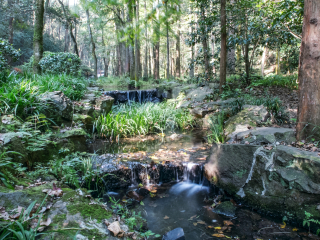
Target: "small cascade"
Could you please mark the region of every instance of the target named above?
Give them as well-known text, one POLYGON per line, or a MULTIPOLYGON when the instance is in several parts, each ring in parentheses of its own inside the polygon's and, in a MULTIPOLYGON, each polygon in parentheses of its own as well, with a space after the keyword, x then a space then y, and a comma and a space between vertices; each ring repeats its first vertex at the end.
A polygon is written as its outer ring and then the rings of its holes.
POLYGON ((152 89, 148 90, 138 90, 118 91, 108 91, 104 92, 104 95, 110 96, 114 98, 114 104, 128 103, 129 104, 133 102, 145 103, 146 102, 152 102, 157 103, 155 102, 160 102, 164 99, 163 95, 159 94, 157 89, 152 89))

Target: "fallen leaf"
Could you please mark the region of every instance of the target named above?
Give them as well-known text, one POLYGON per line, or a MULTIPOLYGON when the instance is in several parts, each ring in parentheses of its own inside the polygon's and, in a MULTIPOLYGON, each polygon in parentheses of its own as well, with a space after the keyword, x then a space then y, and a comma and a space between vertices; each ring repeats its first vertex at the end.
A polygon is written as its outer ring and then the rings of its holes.
POLYGON ((145 205, 141 200, 140 205, 144 206, 145 205))
POLYGON ((195 226, 197 226, 197 223, 195 222, 192 224, 195 226))
POLYGON ((51 223, 52 222, 50 218, 49 218, 45 221, 41 221, 40 224, 42 226, 49 226, 51 223))
POLYGON ((281 225, 280 223, 280 228, 284 229, 286 227, 286 223, 284 221, 283 223, 285 224, 281 225))
POLYGON ((214 228, 214 226, 210 225, 206 227, 210 228, 214 228))
POLYGON ((169 217, 167 216, 165 216, 164 219, 169 219, 169 217))
POLYGON ((214 227, 214 229, 219 230, 221 230, 221 227, 214 227))
POLYGON ((293 228, 292 231, 298 231, 298 229, 297 228, 293 228))
POLYGON ((223 234, 213 234, 211 235, 215 237, 222 238, 226 236, 223 234))
POLYGON ((224 225, 230 226, 228 225, 235 225, 229 220, 225 220, 223 221, 224 225))
POLYGON ((203 221, 199 220, 196 222, 199 224, 205 224, 203 225, 207 224, 203 221))

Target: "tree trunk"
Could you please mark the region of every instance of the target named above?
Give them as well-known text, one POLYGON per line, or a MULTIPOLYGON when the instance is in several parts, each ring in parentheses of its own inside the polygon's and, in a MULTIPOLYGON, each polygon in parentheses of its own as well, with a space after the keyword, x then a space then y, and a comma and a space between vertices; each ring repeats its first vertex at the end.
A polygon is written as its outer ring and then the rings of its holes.
POLYGON ((8 5, 10 17, 9 18, 9 24, 8 28, 9 32, 8 40, 10 44, 13 44, 13 19, 14 21, 13 15, 12 17, 14 11, 13 8, 13 1, 15 0, 8 0, 8 5))
POLYGON ((276 62, 277 60, 276 67, 276 74, 279 75, 280 73, 280 49, 281 48, 277 47, 276 54, 276 62))
MULTIPOLYGON (((145 37, 146 41, 145 46, 145 51, 144 68, 144 80, 147 80, 148 78, 148 35, 147 20, 145 20, 145 37)), ((147 9, 146 0, 145 0, 144 4, 145 12, 145 19, 147 19, 147 9)))
POLYGON ((136 27, 135 32, 135 80, 138 81, 141 76, 140 65, 140 50, 139 35, 138 37, 139 31, 139 0, 136 0, 136 6, 134 7, 135 13, 135 23, 136 27))
POLYGON ((320 133, 319 129, 320 123, 320 41, 319 43, 320 35, 320 29, 318 24, 320 13, 320 4, 319 0, 305 0, 304 9, 304 15, 302 35, 302 40, 300 52, 299 69, 298 79, 299 81, 299 93, 298 115, 296 131, 298 140, 314 138, 318 140, 320 139, 320 133))
POLYGON ((91 29, 90 22, 89 10, 87 9, 86 8, 87 23, 89 35, 92 48, 92 55, 94 62, 94 76, 97 80, 97 59, 95 51, 95 45, 91 29))
MULTIPOLYGON (((157 21, 155 25, 154 32, 155 36, 154 51, 153 55, 154 59, 154 79, 160 79, 160 12, 158 8, 157 9, 157 21)), ((158 0, 158 4, 159 4, 159 0, 158 0)))
POLYGON ((220 93, 224 92, 223 91, 223 87, 226 83, 226 65, 227 49, 226 42, 227 38, 226 29, 226 0, 220 0, 221 6, 221 44, 220 63, 220 93))
MULTIPOLYGON (((169 36, 169 23, 167 18, 166 23, 166 29, 167 45, 167 66, 166 70, 167 70, 166 78, 168 79, 170 76, 169 77, 170 71, 169 73, 170 69, 170 53, 169 36)), ((167 1, 165 5, 166 7, 166 16, 168 13, 168 3, 167 1)), ((168 16, 167 17, 168 19, 168 16)))
MULTIPOLYGON (((192 42, 191 49, 191 61, 190 70, 189 74, 190 78, 194 78, 194 69, 195 65, 194 60, 194 45, 192 42)), ((193 37, 194 27, 192 23, 191 30, 191 34, 193 37)))
POLYGON ((68 52, 69 41, 68 40, 68 29, 66 25, 65 27, 65 41, 64 52, 68 52))
POLYGON ((176 55, 177 53, 176 60, 176 77, 180 78, 181 76, 181 69, 180 60, 181 56, 180 45, 180 33, 181 35, 180 30, 181 26, 179 22, 179 27, 176 39, 176 55))
POLYGON ((43 25, 44 11, 44 0, 36 0, 35 19, 33 43, 34 58, 33 69, 34 73, 39 74, 41 73, 41 69, 39 63, 43 56, 43 31, 44 23, 43 25))
POLYGON ((244 47, 245 48, 244 57, 245 64, 246 78, 247 84, 249 87, 250 83, 249 75, 250 71, 250 67, 249 54, 249 43, 246 43, 244 47))
POLYGON ((261 76, 264 77, 264 71, 265 63, 267 48, 267 42, 264 47, 264 48, 261 60, 261 76))
POLYGON ((205 7, 202 3, 201 5, 201 16, 202 24, 201 22, 202 36, 202 44, 204 57, 205 73, 205 80, 209 80, 211 76, 211 70, 209 62, 210 62, 209 55, 208 44, 207 37, 208 39, 207 32, 207 27, 205 23, 205 17, 206 19, 205 12, 205 7))
MULTIPOLYGON (((134 37, 133 39, 132 34, 130 34, 129 39, 129 62, 130 78, 131 80, 135 80, 135 66, 134 43, 134 37)), ((128 3, 128 9, 127 22, 131 29, 133 29, 133 10, 134 0, 129 0, 128 3)))

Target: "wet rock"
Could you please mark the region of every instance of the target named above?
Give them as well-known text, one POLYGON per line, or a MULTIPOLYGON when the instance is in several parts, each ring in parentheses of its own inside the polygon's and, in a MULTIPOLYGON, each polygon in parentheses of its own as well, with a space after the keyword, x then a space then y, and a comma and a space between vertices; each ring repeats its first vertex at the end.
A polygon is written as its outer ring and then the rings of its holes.
POLYGON ((317 153, 300 150, 296 148, 280 145, 265 149, 263 146, 234 144, 222 144, 213 146, 209 157, 205 166, 205 174, 207 178, 218 187, 223 189, 235 198, 246 202, 249 206, 254 207, 265 212, 270 212, 275 215, 284 216, 290 211, 291 216, 301 223, 305 217, 304 211, 312 213, 314 219, 320 219, 320 212, 316 209, 319 204, 320 190, 320 158, 317 153))
POLYGON ((120 226, 120 223, 117 221, 116 221, 112 223, 108 226, 108 229, 115 237, 120 234, 124 232, 123 231, 120 226))
POLYGON ((227 201, 223 202, 213 209, 212 211, 216 213, 231 217, 234 217, 235 215, 236 208, 230 201, 227 201))
POLYGON ((55 136, 61 139, 66 139, 67 141, 61 146, 68 147, 71 152, 75 151, 79 151, 84 152, 82 151, 86 150, 86 139, 87 133, 81 128, 72 128, 74 129, 70 129, 60 130, 62 131, 55 136))
POLYGON ((63 119, 71 121, 72 120, 73 110, 73 105, 71 100, 67 97, 60 91, 56 91, 54 92, 49 92, 44 94, 40 97, 40 101, 44 102, 48 104, 49 108, 50 109, 46 110, 44 114, 49 118, 53 118, 57 123, 62 123, 63 119))
POLYGON ((92 93, 89 93, 85 94, 85 95, 83 99, 88 101, 89 103, 94 104, 96 103, 96 98, 97 100, 96 94, 92 93))
POLYGON ((143 201, 144 196, 141 195, 135 191, 132 190, 126 193, 126 195, 130 198, 140 202, 142 199, 143 201))
POLYGON ((174 229, 169 232, 168 232, 164 235, 163 236, 162 240, 185 240, 184 232, 182 228, 178 228, 174 229))
POLYGON ((114 102, 114 98, 113 98, 109 96, 103 96, 97 99, 96 100, 96 111, 99 115, 102 114, 103 114, 107 115, 111 110, 112 106, 114 102))

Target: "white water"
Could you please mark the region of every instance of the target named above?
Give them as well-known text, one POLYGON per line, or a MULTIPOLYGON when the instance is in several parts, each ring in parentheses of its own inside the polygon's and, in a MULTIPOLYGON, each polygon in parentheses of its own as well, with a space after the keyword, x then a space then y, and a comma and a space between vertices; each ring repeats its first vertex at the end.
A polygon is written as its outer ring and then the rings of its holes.
POLYGON ((210 192, 209 191, 210 188, 201 184, 197 184, 188 182, 181 182, 177 184, 176 184, 170 189, 170 193, 177 195, 178 195, 184 192, 187 192, 187 196, 191 196, 198 193, 202 191, 206 192, 210 192))

